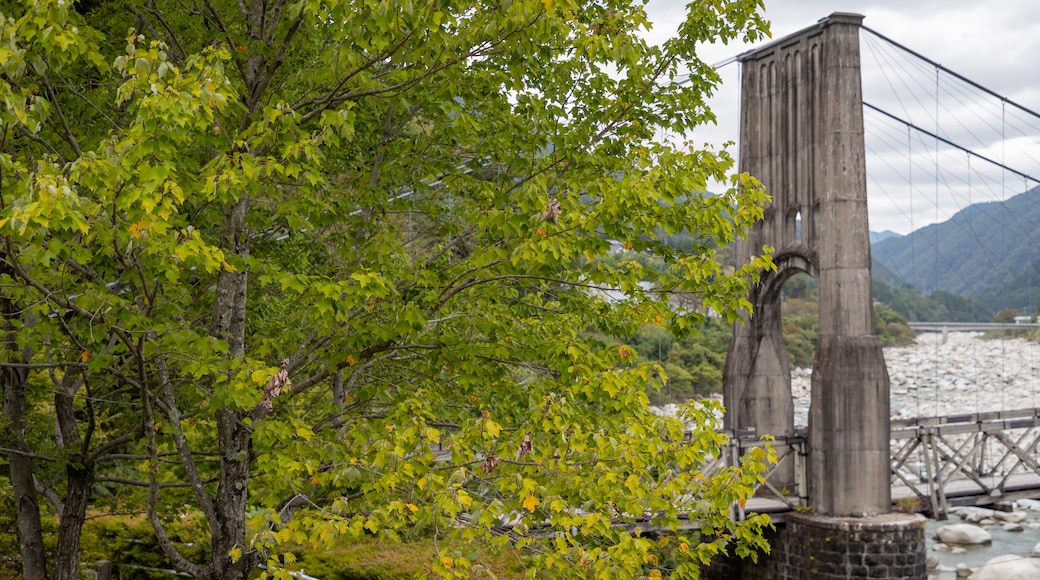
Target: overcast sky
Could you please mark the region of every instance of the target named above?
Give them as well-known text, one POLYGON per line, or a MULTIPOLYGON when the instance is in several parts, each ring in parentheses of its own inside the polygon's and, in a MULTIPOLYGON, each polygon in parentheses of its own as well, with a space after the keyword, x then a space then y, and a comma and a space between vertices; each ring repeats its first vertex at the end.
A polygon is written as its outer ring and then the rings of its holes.
MULTIPOLYGON (((811 25, 834 12, 851 12, 865 15, 864 25, 1030 110, 1040 110, 1040 0, 1004 0, 996 3, 977 0, 790 0, 766 2, 766 12, 775 39, 811 25)), ((1040 178, 1040 119, 960 82, 863 31, 861 39, 864 100, 969 149, 1030 176, 1040 178)), ((993 166, 899 124, 868 110, 864 114, 867 147, 868 199, 871 231, 891 230, 904 234, 937 221, 944 221, 971 203, 1002 200, 1036 186, 1035 182, 993 166)), ((738 65, 732 64, 720 69, 725 83, 712 103, 720 124, 691 136, 693 141, 720 144, 738 138, 738 65)), ((686 0, 650 0, 647 9, 655 26, 648 36, 653 43, 672 35, 685 10, 686 0)), ((702 47, 702 58, 711 63, 719 63, 752 47, 733 44, 702 47)))

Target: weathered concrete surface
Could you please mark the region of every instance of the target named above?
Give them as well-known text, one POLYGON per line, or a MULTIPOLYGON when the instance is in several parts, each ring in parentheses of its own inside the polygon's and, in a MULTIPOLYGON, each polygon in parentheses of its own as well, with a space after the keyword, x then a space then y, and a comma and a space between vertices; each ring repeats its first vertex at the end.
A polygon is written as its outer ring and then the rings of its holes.
MULTIPOLYGON (((889 381, 879 342, 873 336, 873 327, 858 33, 863 16, 836 12, 816 25, 741 56, 743 83, 740 170, 760 179, 772 197, 763 222, 755 226, 737 252, 745 260, 766 245, 774 246, 778 271, 765 276, 751 291, 752 318, 736 326, 724 373, 724 397, 727 410, 726 426, 782 436, 794 434, 793 404, 790 389, 790 371, 782 343, 779 297, 782 283, 797 272, 807 272, 819 282, 819 332, 812 384, 809 438, 809 499, 816 514, 841 515, 881 514, 890 510, 888 453, 889 381)), ((771 482, 779 486, 788 485, 794 474, 788 469, 771 482)))
POLYGON ((818 340, 812 380, 809 422, 809 496, 811 505, 817 513, 837 515, 878 514, 890 511, 891 503, 889 440, 889 380, 881 348, 874 336, 826 336, 821 333, 818 340))

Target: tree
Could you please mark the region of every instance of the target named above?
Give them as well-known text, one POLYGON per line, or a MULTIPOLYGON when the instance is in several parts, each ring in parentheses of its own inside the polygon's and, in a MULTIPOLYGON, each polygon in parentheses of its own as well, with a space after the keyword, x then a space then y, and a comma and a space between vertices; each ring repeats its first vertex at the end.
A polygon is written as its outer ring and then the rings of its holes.
MULTIPOLYGON (((689 197, 732 171, 730 156, 655 139, 660 131, 681 135, 714 118, 703 102, 719 78, 696 54, 697 43, 765 34, 757 0, 693 4, 676 39, 650 47, 636 33, 647 24, 642 7, 623 1, 387 2, 174 2, 29 0, 5 16, 0 48, 0 233, 3 243, 5 447, 19 511, 20 548, 26 577, 76 578, 79 535, 87 508, 103 488, 125 506, 144 510, 174 568, 198 578, 245 578, 260 564, 283 576, 282 547, 418 528, 530 551, 532 567, 603 578, 656 570, 656 542, 627 531, 636 518, 675 528, 684 512, 700 524, 699 537, 681 534, 666 546, 680 558, 676 573, 696 575, 696 565, 727 546, 744 555, 762 546, 762 517, 731 523, 727 507, 750 496, 767 454, 709 477, 697 470, 722 445, 711 407, 689 407, 684 418, 697 426, 687 438, 681 422, 650 416, 644 387, 665 381, 661 369, 596 336, 631 336, 646 323, 683 335, 704 320, 700 313, 670 310, 668 296, 689 293, 731 320, 749 306, 744 293, 768 256, 726 275, 715 254, 760 215, 764 194, 751 178, 736 176, 721 195, 689 197), (210 559, 196 562, 181 553, 166 524, 186 509, 205 521, 210 559), (37 493, 45 495, 61 518, 53 572, 43 562, 37 493), (635 263, 605 263, 612 240, 661 260, 668 268, 648 274, 635 263), (689 251, 675 251, 655 238, 654 232, 698 232, 689 251), (681 87, 672 81, 688 70, 693 81, 681 87)), ((471 558, 443 551, 434 570, 444 576, 465 575, 471 558)))

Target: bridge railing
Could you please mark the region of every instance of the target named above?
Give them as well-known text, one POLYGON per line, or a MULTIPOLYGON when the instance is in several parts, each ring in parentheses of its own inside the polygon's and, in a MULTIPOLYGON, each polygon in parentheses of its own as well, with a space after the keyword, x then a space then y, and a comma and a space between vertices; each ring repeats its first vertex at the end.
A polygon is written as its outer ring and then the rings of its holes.
POLYGON ((892 420, 892 472, 893 496, 897 502, 917 503, 919 507, 925 507, 937 518, 943 518, 951 505, 986 505, 1036 495, 1040 488, 1040 463, 1038 459, 1038 444, 1040 440, 1040 409, 1017 410, 896 420, 892 420))
MULTIPOLYGON (((757 447, 771 446, 777 454, 777 462, 771 466, 764 475, 764 481, 755 488, 756 496, 768 498, 776 505, 776 511, 794 510, 798 506, 808 504, 807 468, 808 457, 805 432, 801 431, 791 436, 777 437, 767 441, 757 436, 754 430, 723 430, 729 441, 724 453, 703 467, 703 474, 708 475, 731 466, 739 466, 746 453, 757 447)), ((735 503, 731 507, 732 517, 739 521, 745 519, 744 509, 735 503)), ((756 511, 763 511, 760 505, 756 511)))

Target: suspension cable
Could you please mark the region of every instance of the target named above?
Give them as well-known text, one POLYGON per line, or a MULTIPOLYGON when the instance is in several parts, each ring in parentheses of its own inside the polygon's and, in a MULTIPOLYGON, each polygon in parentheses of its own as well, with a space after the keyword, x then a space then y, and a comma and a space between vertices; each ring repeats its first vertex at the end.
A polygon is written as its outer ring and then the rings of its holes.
POLYGON ((1026 113, 1040 119, 1040 114, 995 92, 968 78, 955 72, 896 41, 866 26, 861 26, 862 29, 874 35, 888 43, 906 52, 948 74, 991 96, 998 98, 1026 113))

